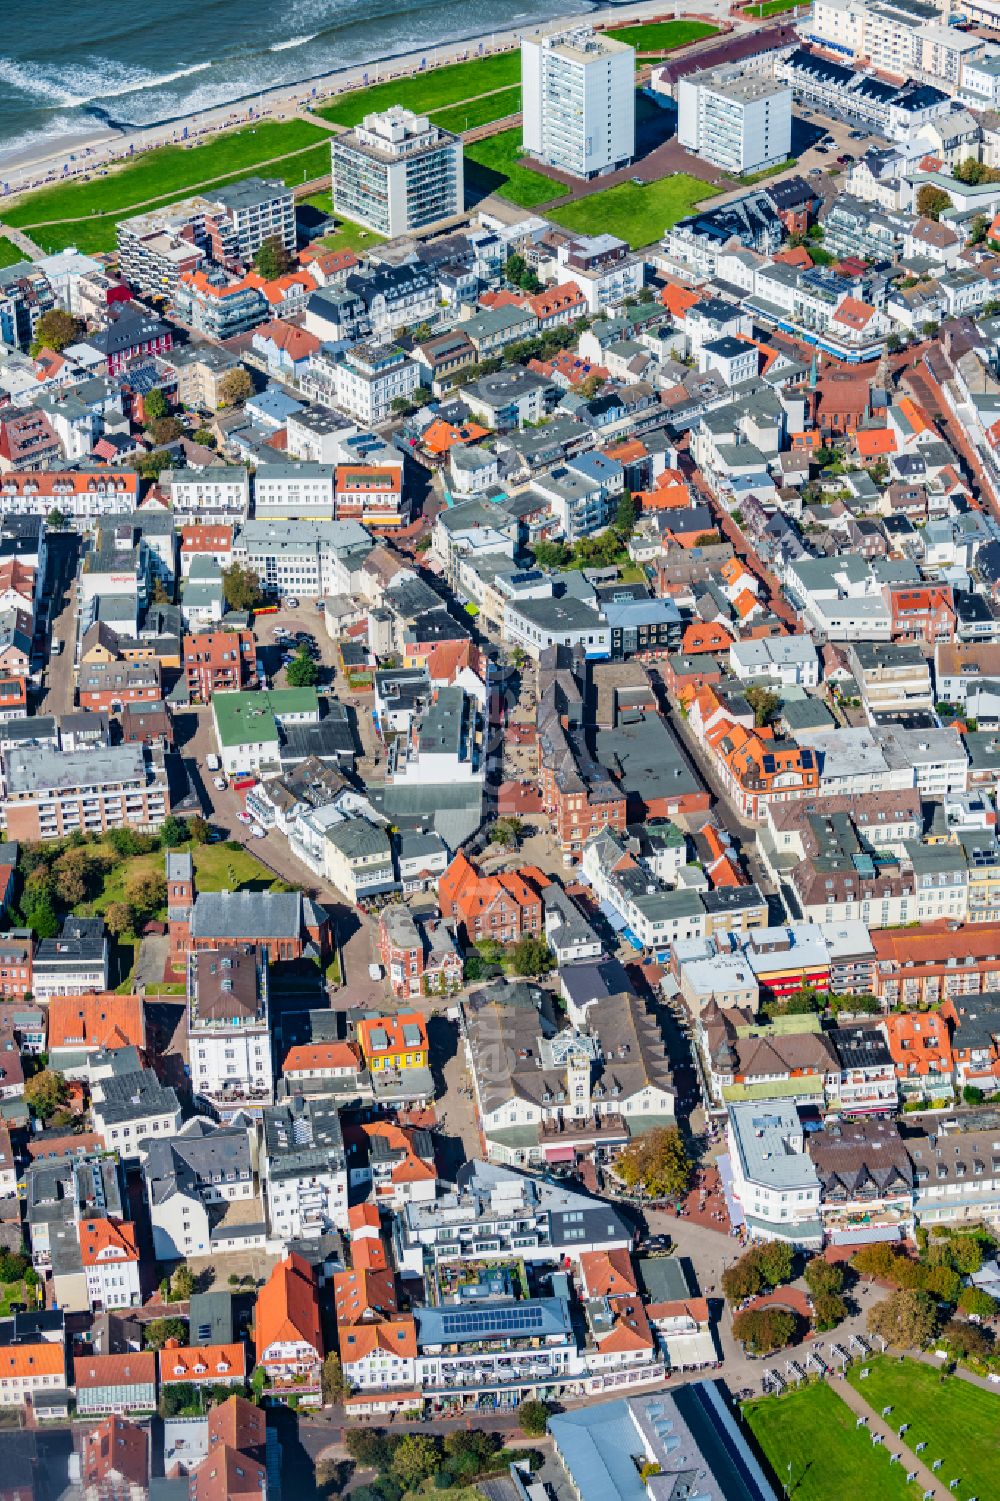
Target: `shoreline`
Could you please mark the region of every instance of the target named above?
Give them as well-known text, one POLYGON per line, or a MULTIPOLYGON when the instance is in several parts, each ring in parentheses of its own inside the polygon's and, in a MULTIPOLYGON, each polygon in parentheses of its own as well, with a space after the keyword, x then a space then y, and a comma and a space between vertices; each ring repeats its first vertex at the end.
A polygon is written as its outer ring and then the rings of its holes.
MULTIPOLYGON (((351 90, 432 70, 445 65, 515 50, 522 36, 555 24, 624 24, 674 19, 674 7, 662 0, 567 0, 567 12, 537 25, 519 25, 442 42, 312 76, 290 84, 278 84, 206 110, 173 116, 135 129, 95 118, 93 134, 68 135, 30 144, 6 156, 0 148, 0 180, 6 185, 0 204, 38 188, 108 170, 160 145, 196 145, 209 136, 262 121, 309 117, 312 108, 351 90)), ((727 14, 719 4, 717 20, 727 14)), ((709 4, 704 11, 712 12, 717 5, 709 4)))

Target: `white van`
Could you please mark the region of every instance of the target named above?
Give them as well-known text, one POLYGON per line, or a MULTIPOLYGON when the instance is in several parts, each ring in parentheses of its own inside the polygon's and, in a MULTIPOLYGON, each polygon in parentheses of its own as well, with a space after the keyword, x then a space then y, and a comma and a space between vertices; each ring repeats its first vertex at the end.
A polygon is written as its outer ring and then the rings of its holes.
POLYGON ((221 761, 219 755, 212 753, 206 754, 206 763, 207 769, 211 772, 218 772, 221 768, 221 761))

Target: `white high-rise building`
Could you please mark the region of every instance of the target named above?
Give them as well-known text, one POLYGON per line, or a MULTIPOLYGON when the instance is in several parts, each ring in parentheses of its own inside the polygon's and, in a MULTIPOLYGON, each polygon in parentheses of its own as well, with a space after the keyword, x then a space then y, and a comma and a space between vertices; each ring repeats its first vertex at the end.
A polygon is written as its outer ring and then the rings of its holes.
POLYGON ((369 114, 355 129, 334 138, 331 145, 333 210, 392 239, 462 212, 464 203, 462 139, 409 110, 395 106, 382 114, 369 114))
POLYGON ((579 178, 591 178, 627 164, 635 154, 635 53, 632 47, 583 26, 568 30, 558 29, 522 40, 523 143, 526 154, 579 178))
POLYGON ((784 161, 790 156, 792 88, 787 84, 762 75, 741 73, 731 67, 697 73, 678 81, 678 140, 681 145, 717 167, 734 174, 750 174, 784 161))

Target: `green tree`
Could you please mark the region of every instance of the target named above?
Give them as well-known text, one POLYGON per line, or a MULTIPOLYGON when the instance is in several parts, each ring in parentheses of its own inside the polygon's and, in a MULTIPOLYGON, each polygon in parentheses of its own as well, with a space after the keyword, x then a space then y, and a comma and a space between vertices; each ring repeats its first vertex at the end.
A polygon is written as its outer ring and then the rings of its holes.
POLYGON ((616 1160, 615 1171, 628 1188, 639 1188, 652 1198, 678 1198, 687 1191, 692 1168, 691 1158, 679 1129, 675 1126, 654 1128, 633 1139, 616 1160))
POLYGON ((159 388, 153 388, 143 399, 143 409, 145 424, 147 428, 154 422, 167 417, 169 413, 169 405, 163 391, 159 388))
POLYGON ((897 332, 891 332, 887 335, 886 342, 886 347, 890 353, 897 352, 902 346, 902 338, 897 332))
POLYGON ((188 820, 188 832, 193 843, 201 845, 208 843, 211 832, 211 827, 207 820, 200 816, 196 816, 188 820))
POLYGON ((541 290, 541 285, 534 270, 528 266, 523 257, 519 254, 515 253, 508 258, 505 267, 505 277, 509 283, 530 294, 535 294, 541 290))
POLYGON ((890 1244, 883 1242, 875 1242, 859 1249, 851 1258, 851 1266, 858 1275, 881 1279, 894 1278, 898 1256, 890 1244))
POLYGON ((639 514, 638 506, 631 492, 627 490, 622 493, 617 507, 614 525, 615 529, 626 542, 633 535, 639 514))
POLYGON ((55 888, 58 899, 71 908, 87 899, 90 881, 95 869, 95 862, 89 850, 85 848, 72 848, 65 851, 58 859, 54 867, 55 888))
POLYGON ((958 1298, 958 1307, 967 1314, 981 1319, 993 1319, 1000 1310, 1000 1303, 982 1289, 971 1285, 962 1289, 958 1298))
POLYGON ((109 904, 104 915, 105 926, 113 938, 120 939, 127 934, 134 934, 135 928, 135 912, 129 904, 122 902, 114 902, 109 904))
POLYGON ((937 1312, 934 1300, 927 1292, 901 1289, 894 1292, 884 1301, 872 1307, 867 1314, 867 1327, 870 1333, 898 1348, 925 1348, 933 1338, 937 1327, 937 1312))
POLYGON ((517 1411, 518 1422, 522 1432, 529 1437, 540 1437, 546 1434, 550 1409, 545 1401, 529 1399, 521 1402, 517 1411))
POLYGON ((259 577, 255 571, 247 567, 234 563, 222 573, 225 602, 230 610, 242 612, 251 611, 260 605, 263 598, 259 577))
POLYGON ((946 191, 931 184, 926 184, 917 191, 916 206, 918 214, 938 222, 942 213, 952 206, 952 200, 946 191))
POLYGON ((804 1278, 814 1299, 824 1295, 838 1294, 842 1291, 844 1283, 844 1271, 842 1265, 828 1262, 821 1256, 815 1256, 804 1267, 804 1278))
POLYGON ((744 690, 744 696, 754 715, 755 726, 759 728, 766 726, 777 714, 781 706, 781 698, 777 692, 761 684, 752 684, 744 690))
POLYGON ((390 1467, 398 1440, 389 1437, 383 1429, 355 1428, 344 1429, 343 1442, 349 1455, 360 1468, 384 1471, 390 1467))
POLYGON ((410 1433, 400 1439, 392 1458, 392 1475, 405 1490, 415 1490, 438 1469, 441 1456, 440 1441, 430 1435, 410 1433))
POLYGON ((490 841, 511 849, 516 847, 524 831, 524 825, 522 820, 516 817, 506 817, 497 819, 491 827, 489 833, 490 841))
POLYGON ((794 1251, 790 1245, 779 1241, 764 1241, 756 1249, 758 1262, 766 1285, 773 1288, 788 1282, 792 1279, 794 1271, 794 1251))
POLYGON ((274 280, 285 275, 292 269, 293 263, 292 258, 279 237, 269 237, 262 242, 254 259, 255 270, 266 280, 274 280))
POLYGON ((184 820, 170 813, 165 819, 159 830, 159 841, 162 848, 167 849, 174 848, 186 842, 189 834, 184 820))
POLYGON ((46 1068, 27 1079, 24 1088, 24 1098, 32 1114, 43 1121, 47 1121, 58 1112, 65 1107, 69 1099, 69 1090, 65 1077, 59 1072, 46 1068))
POLYGON ((172 1316, 153 1320, 144 1325, 145 1347, 152 1350, 160 1350, 168 1340, 175 1339, 186 1343, 188 1336, 188 1326, 186 1321, 176 1316, 172 1316))
POLYGON ((35 326, 34 338, 29 350, 33 358, 42 350, 47 348, 58 354, 69 345, 76 342, 82 335, 84 328, 82 323, 62 308, 53 308, 41 316, 35 326))
POLYGON ((306 687, 313 686, 318 678, 318 667, 304 644, 297 651, 288 666, 286 676, 288 685, 294 687, 306 687))
POLYGON ((554 966, 554 956, 546 941, 542 938, 527 933, 513 947, 511 956, 513 969, 517 975, 527 977, 537 977, 548 973, 554 966))
POLYGON ((159 446, 173 443, 185 433, 184 425, 180 418, 172 415, 167 415, 149 423, 147 430, 154 443, 159 446))
POLYGON ((53 507, 48 514, 47 519, 47 525, 50 530, 61 530, 65 529, 68 523, 68 519, 65 514, 57 507, 53 507))
POLYGON ((126 901, 134 910, 138 924, 150 920, 165 906, 167 897, 165 875, 159 871, 149 871, 135 875, 126 883, 125 892, 126 901))
POLYGON ((938 1336, 938 1342, 946 1347, 955 1358, 960 1359, 972 1358, 981 1359, 993 1354, 994 1342, 991 1332, 980 1325, 953 1318, 946 1323, 938 1336))
POLYGON ((25 926, 30 927, 39 939, 56 937, 60 927, 59 919, 55 908, 51 891, 43 890, 29 901, 26 899, 22 901, 21 912, 25 926))
POLYGON ((983 1103, 985 1097, 983 1090, 975 1086, 965 1084, 962 1090, 962 1097, 965 1104, 971 1106, 977 1106, 983 1103))
POLYGON ((605 383, 605 377, 595 372, 585 377, 579 384, 576 393, 586 400, 591 400, 598 395, 605 383))
POLYGON ((968 243, 973 246, 982 244, 987 238, 989 227, 989 222, 985 215, 975 215, 970 226, 968 243))
POLYGON ((957 1235, 949 1243, 952 1264, 958 1272, 965 1276, 970 1276, 981 1269, 983 1258, 983 1246, 975 1235, 957 1235))
POLYGON ((351 1384, 344 1375, 340 1358, 335 1352, 331 1352, 324 1360, 322 1371, 322 1392, 324 1404, 338 1404, 351 1394, 351 1384))
POLYGON ((939 1301, 953 1304, 957 1302, 962 1290, 962 1278, 950 1265, 941 1264, 924 1268, 924 1275, 920 1283, 923 1289, 935 1296, 939 1301))
POLYGON ((736 1314, 733 1320, 733 1335, 751 1353, 757 1355, 767 1355, 791 1343, 798 1329, 798 1319, 791 1311, 775 1307, 765 1307, 760 1309, 748 1309, 736 1314))
POLYGON ((241 406, 253 393, 253 385, 251 377, 247 370, 240 366, 227 372, 219 382, 218 388, 220 401, 227 407, 241 406))
POLYGON ((835 1328, 847 1317, 847 1307, 844 1298, 837 1293, 827 1292, 815 1297, 813 1304, 813 1321, 817 1331, 824 1332, 835 1328))
POLYGON ((560 541, 543 541, 534 544, 532 549, 537 567, 557 570, 565 567, 572 560, 572 550, 560 541))
POLYGON ((171 1297, 173 1301, 189 1301, 196 1288, 195 1276, 187 1265, 181 1265, 175 1269, 172 1275, 170 1285, 171 1297))
POLYGON ((215 436, 209 428, 204 427, 200 427, 193 433, 193 440, 200 445, 213 449, 217 448, 217 441, 215 436))
POLYGON ((747 1298, 755 1296, 763 1290, 766 1284, 758 1259, 752 1250, 723 1271, 721 1280, 723 1291, 730 1304, 739 1304, 747 1298))

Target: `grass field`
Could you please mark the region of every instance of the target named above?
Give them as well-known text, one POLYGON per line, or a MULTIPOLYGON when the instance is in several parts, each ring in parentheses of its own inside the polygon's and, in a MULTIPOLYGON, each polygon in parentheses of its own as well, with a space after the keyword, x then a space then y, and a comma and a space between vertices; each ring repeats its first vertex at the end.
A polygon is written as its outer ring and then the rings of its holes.
MULTIPOLYGON (((223 842, 211 845, 191 845, 197 886, 202 891, 236 890, 250 886, 260 889, 271 889, 277 880, 247 849, 229 850, 223 842)), ((75 909, 77 915, 94 916, 103 914, 111 903, 124 901, 126 885, 150 873, 164 875, 165 859, 162 850, 121 861, 107 873, 99 896, 75 909)))
POLYGON ((531 208, 564 195, 561 185, 521 163, 521 130, 513 128, 468 146, 465 151, 467 183, 485 193, 496 192, 522 207, 531 208))
POLYGON ((460 134, 477 126, 500 120, 521 110, 521 90, 519 86, 501 89, 473 100, 437 110, 430 116, 433 122, 442 128, 460 134))
POLYGON ((807 5, 801 0, 762 0, 762 3, 747 8, 745 15, 764 18, 790 11, 797 8, 808 9, 807 5))
POLYGON ((3 213, 7 223, 26 230, 47 250, 75 243, 82 251, 113 248, 115 223, 151 200, 162 205, 187 196, 202 186, 237 180, 283 159, 265 170, 294 183, 329 173, 329 134, 320 126, 299 120, 284 122, 263 122, 254 128, 227 133, 192 149, 171 145, 141 154, 133 163, 91 181, 60 184, 31 193, 3 213))
POLYGON ((905 1439, 911 1448, 925 1439, 929 1444, 922 1457, 930 1463, 939 1458, 945 1460, 939 1475, 946 1487, 954 1477, 961 1481, 954 1493, 959 1498, 978 1497, 978 1501, 997 1501, 1000 1496, 1000 1397, 959 1377, 941 1377, 938 1371, 917 1361, 877 1357, 865 1363, 870 1375, 863 1380, 857 1367, 851 1368, 847 1378, 873 1410, 880 1411, 886 1404, 894 1407, 890 1420, 895 1428, 906 1422, 912 1425, 905 1439))
POLYGON ((697 203, 719 191, 708 184, 682 172, 668 178, 641 185, 629 181, 551 210, 548 216, 568 228, 582 233, 593 234, 608 230, 627 240, 633 249, 648 245, 659 239, 666 230, 691 211, 697 203))
POLYGON ((19 1302, 27 1305, 30 1310, 36 1307, 35 1293, 28 1289, 24 1282, 20 1280, 8 1283, 0 1283, 0 1315, 5 1316, 9 1315, 11 1302, 19 1302))
POLYGON ((0 269, 30 258, 7 236, 0 236, 0 269))
MULTIPOLYGON (((338 218, 336 231, 319 239, 316 243, 329 250, 339 250, 350 249, 361 253, 364 249, 383 242, 384 238, 374 230, 368 229, 349 220, 338 218)), ((326 215, 333 215, 331 191, 324 191, 310 195, 300 202, 310 205, 326 215)))
POLYGON ((906 1483, 904 1466, 892 1464, 884 1447, 873 1447, 867 1431, 856 1428, 854 1414, 827 1384, 820 1383, 744 1404, 743 1413, 781 1488, 787 1484, 788 1501, 841 1501, 849 1496, 871 1501, 916 1501, 921 1492, 915 1485, 906 1483))
POLYGON ((644 53, 662 53, 671 51, 695 41, 718 34, 718 28, 708 23, 694 20, 670 20, 617 28, 608 29, 608 35, 644 53))
POLYGON ((353 127, 367 114, 396 104, 421 112, 433 112, 465 100, 471 100, 491 91, 519 85, 521 74, 520 52, 514 51, 429 70, 409 77, 372 85, 345 94, 331 104, 319 108, 315 113, 336 124, 353 127))

